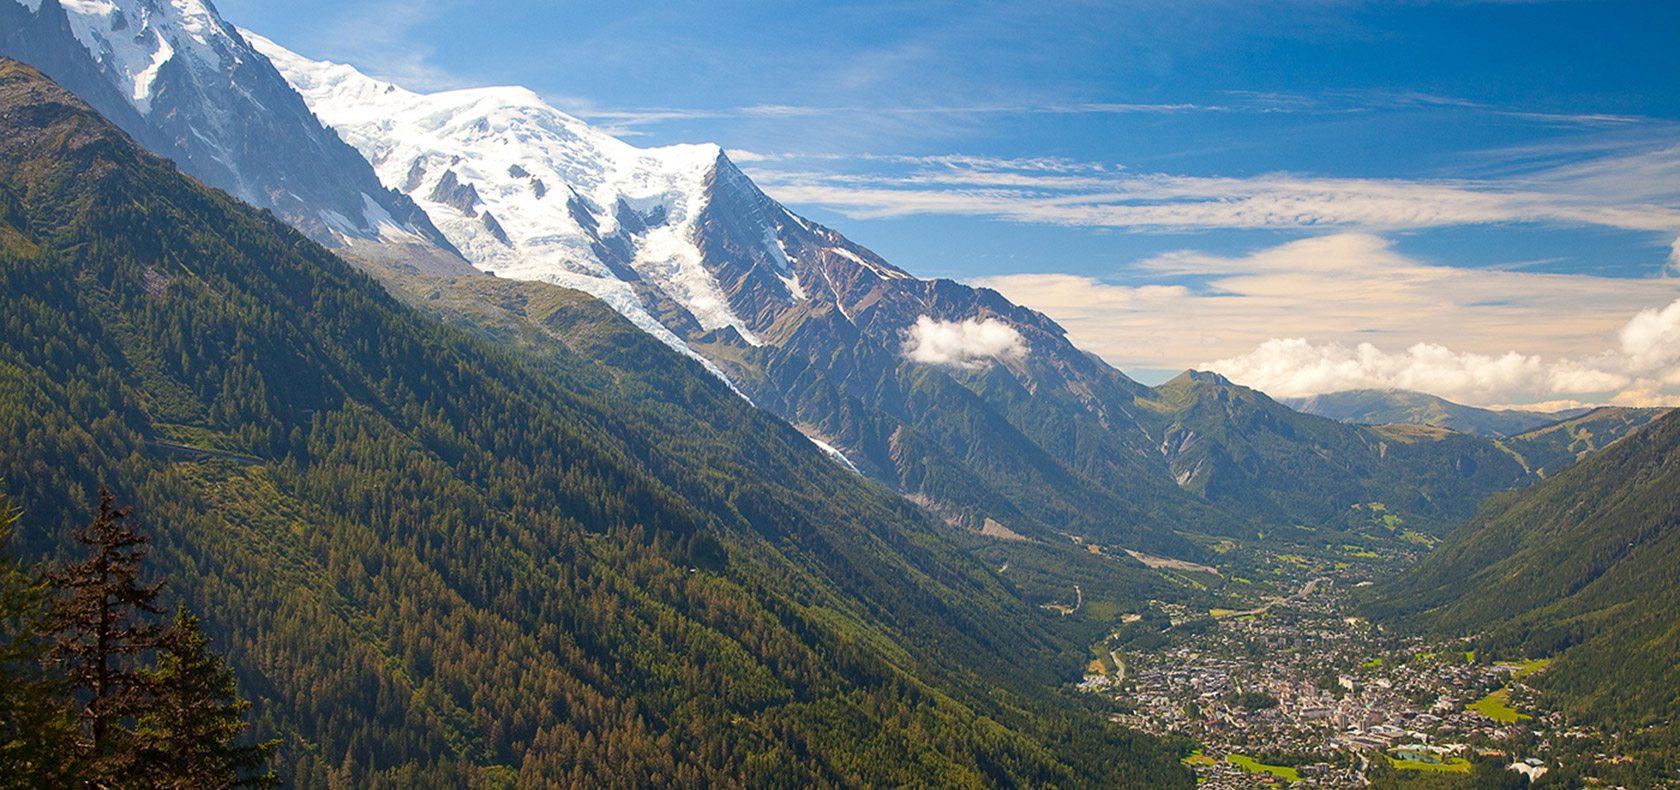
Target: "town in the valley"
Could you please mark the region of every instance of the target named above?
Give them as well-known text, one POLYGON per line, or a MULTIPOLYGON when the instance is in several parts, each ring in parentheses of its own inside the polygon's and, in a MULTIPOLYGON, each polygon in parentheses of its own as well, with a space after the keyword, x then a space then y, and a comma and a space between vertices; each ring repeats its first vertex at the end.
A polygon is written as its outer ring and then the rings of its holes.
MULTIPOLYGON (((1478 659, 1467 642, 1437 644, 1395 636, 1350 613, 1358 576, 1328 571, 1323 575, 1286 581, 1293 593, 1257 597, 1250 609, 1209 609, 1159 601, 1123 616, 1121 626, 1095 648, 1080 690, 1114 700, 1116 722, 1152 733, 1185 738, 1197 747, 1186 759, 1204 788, 1249 787, 1266 784, 1346 788, 1366 786, 1375 773, 1400 771, 1470 772, 1476 762, 1494 760, 1533 782, 1570 759, 1619 760, 1600 733, 1565 725, 1560 716, 1537 709, 1524 680, 1546 668, 1548 661, 1506 662, 1478 659)), ((1166 573, 1216 572, 1156 558, 1133 555, 1166 573)))

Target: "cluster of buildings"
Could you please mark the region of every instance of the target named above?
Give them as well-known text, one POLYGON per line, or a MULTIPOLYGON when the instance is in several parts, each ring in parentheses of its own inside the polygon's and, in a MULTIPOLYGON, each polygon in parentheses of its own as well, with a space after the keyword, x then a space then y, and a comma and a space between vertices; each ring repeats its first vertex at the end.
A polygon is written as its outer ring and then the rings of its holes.
MULTIPOLYGON (((1497 721, 1470 706, 1509 683, 1516 667, 1478 664, 1467 653, 1430 653, 1421 642, 1395 640, 1356 619, 1341 617, 1335 604, 1318 595, 1276 601, 1266 611, 1223 619, 1161 649, 1133 653, 1113 644, 1119 673, 1087 676, 1083 688, 1115 698, 1129 711, 1114 717, 1122 724, 1154 733, 1188 735, 1204 748, 1193 764, 1204 788, 1253 787, 1257 782, 1326 787, 1359 787, 1372 760, 1389 760, 1447 766, 1493 751, 1498 743, 1525 731, 1527 721, 1497 721), (1267 767, 1265 757, 1280 763, 1267 767)), ((1180 607, 1157 604, 1177 625, 1195 618, 1180 607)), ((1544 765, 1522 762, 1525 774, 1537 776, 1544 765)))

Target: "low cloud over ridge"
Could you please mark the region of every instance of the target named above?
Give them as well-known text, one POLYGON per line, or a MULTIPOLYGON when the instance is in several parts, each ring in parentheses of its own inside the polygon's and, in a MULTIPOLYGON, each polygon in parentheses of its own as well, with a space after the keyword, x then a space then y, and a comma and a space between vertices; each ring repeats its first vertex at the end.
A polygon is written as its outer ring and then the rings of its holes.
POLYGON ((918 318, 916 324, 908 329, 902 351, 907 358, 920 363, 972 368, 984 365, 987 360, 1006 360, 1023 358, 1027 352, 1026 344, 1019 331, 995 318, 969 319, 959 322, 939 321, 925 315, 918 318))
POLYGON ((1513 351, 1497 356, 1458 352, 1437 344, 1419 343, 1399 353, 1387 352, 1367 342, 1350 347, 1338 342, 1311 343, 1304 338, 1270 339, 1248 354, 1208 363, 1205 367, 1277 397, 1296 397, 1343 390, 1394 388, 1427 392, 1458 401, 1484 403, 1505 399, 1517 392, 1545 396, 1609 392, 1612 404, 1638 406, 1680 406, 1680 397, 1661 391, 1680 382, 1680 299, 1663 308, 1641 310, 1618 332, 1619 348, 1583 358, 1546 359, 1513 351))
POLYGON ((1294 241, 1232 257, 1187 249, 1157 256, 1128 266, 1131 284, 1116 284, 1081 275, 1049 273, 1010 275, 972 281, 999 291, 1014 302, 1043 311, 1067 329, 1071 340, 1124 370, 1164 371, 1225 366, 1220 372, 1279 396, 1362 387, 1406 387, 1474 403, 1509 403, 1574 395, 1656 405, 1672 400, 1660 390, 1680 386, 1669 371, 1680 358, 1679 278, 1637 279, 1444 266, 1415 259, 1396 250, 1389 240, 1371 234, 1341 233, 1294 241))

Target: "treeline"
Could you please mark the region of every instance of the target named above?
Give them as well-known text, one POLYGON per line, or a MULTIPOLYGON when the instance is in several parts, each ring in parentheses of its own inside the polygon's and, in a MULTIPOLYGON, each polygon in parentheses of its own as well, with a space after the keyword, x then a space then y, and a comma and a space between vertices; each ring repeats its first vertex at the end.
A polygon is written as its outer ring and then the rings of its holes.
POLYGON ((1580 786, 1557 781, 1556 777, 1544 776, 1538 781, 1532 782, 1525 776, 1508 769, 1510 759, 1501 755, 1474 758, 1470 771, 1465 773, 1401 768, 1394 766, 1385 755, 1372 755, 1366 775, 1371 787, 1381 790, 1524 790, 1551 787, 1559 788, 1580 786))
POLYGON ((959 548, 917 508, 828 461, 793 429, 743 402, 710 376, 614 317, 600 328, 624 357, 611 365, 548 340, 525 348, 490 344, 402 307, 375 283, 277 221, 185 179, 16 65, 1 69, 0 209, 0 457, 0 469, 28 511, 18 545, 37 557, 57 551, 47 525, 70 523, 101 480, 128 491, 155 530, 157 558, 249 694, 254 738, 279 741, 272 763, 286 783, 301 787, 974 787, 1188 786, 1189 775, 1168 750, 1044 689, 1076 674, 1084 647, 959 548))
MULTIPOLYGON (((1635 747, 1644 757, 1639 760, 1616 762, 1596 757, 1606 748, 1621 750, 1628 749, 1626 742, 1611 744, 1590 739, 1567 738, 1553 741, 1550 754, 1554 759, 1546 761, 1547 772, 1532 781, 1525 775, 1509 769, 1515 758, 1504 753, 1470 758, 1469 772, 1454 772, 1395 767, 1386 757, 1373 755, 1366 776, 1374 790, 1562 790, 1594 786, 1636 788, 1658 788, 1670 786, 1664 782, 1666 767, 1673 765, 1673 753, 1652 752, 1635 747)), ((1531 734, 1515 743, 1501 744, 1506 748, 1522 749, 1523 742, 1537 739, 1531 734)))

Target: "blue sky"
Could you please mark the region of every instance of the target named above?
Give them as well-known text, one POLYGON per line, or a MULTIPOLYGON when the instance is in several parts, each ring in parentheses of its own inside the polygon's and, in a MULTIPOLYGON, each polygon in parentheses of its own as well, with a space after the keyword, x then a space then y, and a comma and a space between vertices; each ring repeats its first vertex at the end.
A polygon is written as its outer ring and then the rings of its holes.
POLYGON ((1474 403, 1674 402, 1680 375, 1680 257, 1680 7, 1673 2, 1355 2, 1351 0, 1187 0, 1183 2, 618 3, 337 0, 222 0, 222 15, 306 56, 339 61, 418 90, 516 83, 640 146, 717 141, 772 195, 918 274, 983 283, 1057 318, 1079 343, 1147 382, 1189 366, 1210 366, 1279 395, 1355 386, 1404 386, 1474 403))

